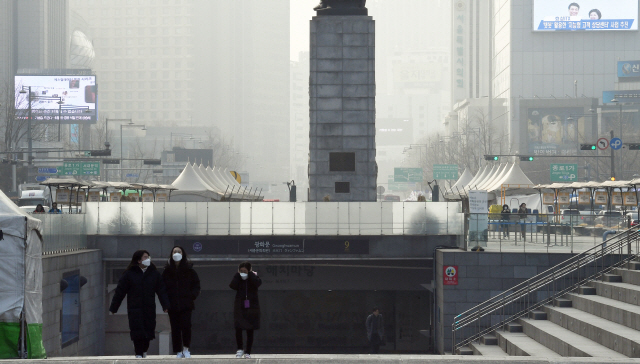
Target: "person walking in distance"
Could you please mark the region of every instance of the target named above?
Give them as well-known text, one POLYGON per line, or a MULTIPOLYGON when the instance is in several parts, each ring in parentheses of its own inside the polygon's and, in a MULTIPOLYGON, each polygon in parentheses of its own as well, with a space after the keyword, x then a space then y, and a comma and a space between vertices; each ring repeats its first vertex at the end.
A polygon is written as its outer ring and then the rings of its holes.
POLYGON ((252 271, 251 263, 247 262, 241 262, 229 286, 236 291, 236 295, 234 303, 234 324, 236 332, 236 339, 237 347, 236 358, 251 358, 251 349, 253 344, 254 334, 254 330, 260 329, 260 311, 258 295, 258 289, 262 283, 256 272, 252 271), (247 341, 246 349, 243 350, 243 330, 246 331, 247 341))
POLYGON ((522 224, 521 227, 521 233, 523 241, 526 240, 526 224, 527 212, 526 203, 522 203, 519 208, 518 213, 522 224))
POLYGON ((168 312, 170 305, 162 277, 151 260, 150 255, 147 250, 138 250, 133 255, 130 263, 118 282, 109 310, 113 315, 117 312, 125 296, 127 297, 127 311, 131 338, 133 342, 136 358, 146 358, 150 341, 155 338, 156 314, 155 296, 157 295, 164 312, 168 312))
POLYGON ((501 214, 501 219, 503 222, 502 227, 502 231, 503 237, 509 238, 509 225, 508 223, 510 219, 510 210, 508 205, 504 203, 503 208, 501 214))
POLYGON ((384 335, 384 323, 383 316, 379 313, 379 309, 376 307, 374 307, 371 314, 367 317, 366 322, 367 335, 371 346, 371 354, 379 354, 379 349, 383 341, 384 335))
POLYGON ((187 254, 183 248, 179 246, 175 246, 171 251, 171 253, 162 275, 167 291, 170 303, 170 309, 168 312, 171 327, 173 351, 175 352, 178 358, 190 358, 191 354, 189 349, 191 346, 191 320, 192 312, 195 308, 194 301, 200 293, 200 281, 196 272, 193 268, 193 264, 187 259, 187 254))

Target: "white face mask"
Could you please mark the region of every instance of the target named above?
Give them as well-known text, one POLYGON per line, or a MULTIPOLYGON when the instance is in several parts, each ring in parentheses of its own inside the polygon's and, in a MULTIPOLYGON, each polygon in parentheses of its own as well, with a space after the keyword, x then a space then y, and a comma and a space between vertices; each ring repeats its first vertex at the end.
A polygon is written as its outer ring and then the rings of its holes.
POLYGON ((178 262, 181 261, 182 257, 182 254, 178 253, 174 253, 172 257, 174 261, 178 262))
POLYGON ((150 266, 151 262, 151 259, 149 258, 145 259, 147 260, 142 260, 142 264, 147 267, 150 266))
POLYGON ((240 273, 242 279, 245 280, 248 278, 248 274, 246 273, 240 273))

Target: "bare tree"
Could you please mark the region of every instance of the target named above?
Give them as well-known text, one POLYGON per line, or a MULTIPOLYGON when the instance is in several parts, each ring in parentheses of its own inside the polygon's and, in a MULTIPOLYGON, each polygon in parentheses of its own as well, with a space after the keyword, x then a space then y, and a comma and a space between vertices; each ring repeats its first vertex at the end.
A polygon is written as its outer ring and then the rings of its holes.
MULTIPOLYGON (((24 110, 28 109, 28 97, 23 101, 16 101, 16 95, 22 88, 21 84, 13 88, 10 82, 6 82, 0 86, 0 132, 2 136, 0 147, 2 151, 11 152, 18 151, 21 143, 27 141, 28 133, 28 121, 27 114, 24 110)), ((32 140, 44 140, 47 134, 47 128, 46 124, 33 121, 31 127, 31 134, 32 140)))

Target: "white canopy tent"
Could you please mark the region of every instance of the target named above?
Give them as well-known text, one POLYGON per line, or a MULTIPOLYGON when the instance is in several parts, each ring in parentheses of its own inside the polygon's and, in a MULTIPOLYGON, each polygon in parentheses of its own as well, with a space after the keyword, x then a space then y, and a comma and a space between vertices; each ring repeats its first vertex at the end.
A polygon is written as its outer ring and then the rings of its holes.
POLYGON ((468 168, 466 168, 462 174, 458 179, 454 185, 445 193, 445 197, 450 194, 455 194, 457 193, 469 183, 473 178, 474 177, 468 168))
POLYGON ((179 190, 173 192, 171 196, 171 201, 178 202, 195 202, 220 201, 223 196, 223 194, 214 190, 207 181, 204 181, 194 167, 189 163, 187 163, 183 171, 171 185, 179 190))
POLYGON ((15 358, 19 357, 18 347, 19 342, 23 343, 22 347, 27 349, 28 358, 45 358, 46 354, 43 346, 42 333, 43 324, 42 313, 42 225, 41 221, 30 216, 21 211, 4 193, 0 191, 0 345, 0 359, 15 358))

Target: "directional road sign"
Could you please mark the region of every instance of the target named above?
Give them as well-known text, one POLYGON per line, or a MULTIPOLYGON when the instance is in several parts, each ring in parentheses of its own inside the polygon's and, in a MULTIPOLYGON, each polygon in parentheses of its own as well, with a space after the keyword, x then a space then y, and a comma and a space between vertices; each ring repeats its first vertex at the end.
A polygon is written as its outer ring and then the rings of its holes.
POLYGON ((37 182, 43 182, 50 178, 51 177, 45 176, 36 176, 35 179, 37 182))
POLYGON ((394 182, 423 182, 423 175, 422 168, 394 168, 394 182))
POLYGON ((578 175, 578 164, 550 164, 550 178, 551 182, 573 182, 577 181, 578 175))
POLYGON ((58 173, 58 169, 54 167, 53 168, 45 167, 39 167, 38 169, 38 173, 41 174, 54 174, 58 173))
POLYGON ((129 173, 124 176, 127 178, 138 178, 139 176, 139 174, 129 173))
POLYGON ((606 150, 609 146, 609 140, 606 138, 603 137, 598 139, 596 144, 599 150, 606 150))
POLYGON ((95 176, 100 175, 100 161, 96 162, 64 162, 63 168, 58 168, 58 174, 65 175, 74 175, 82 176, 93 175, 95 176))
POLYGON ((622 140, 619 138, 612 138, 610 142, 610 147, 614 150, 618 150, 622 148, 623 144, 622 140))
POLYGON ((443 180, 458 180, 458 165, 436 164, 433 167, 433 178, 443 180))

